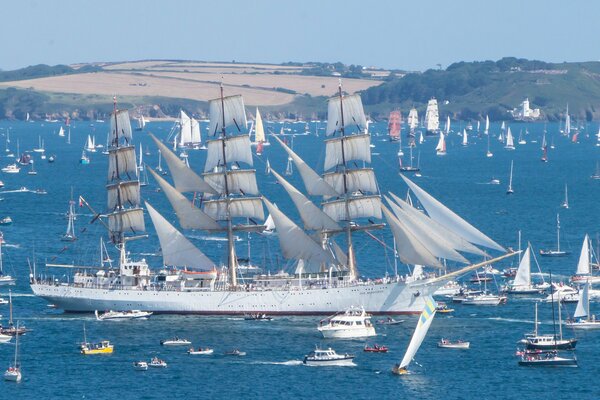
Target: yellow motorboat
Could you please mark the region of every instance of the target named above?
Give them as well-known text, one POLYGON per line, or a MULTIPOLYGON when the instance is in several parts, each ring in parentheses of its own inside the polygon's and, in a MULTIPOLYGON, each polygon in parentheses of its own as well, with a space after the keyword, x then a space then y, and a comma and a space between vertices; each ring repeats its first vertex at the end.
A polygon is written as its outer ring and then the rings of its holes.
POLYGON ((91 343, 83 343, 81 346, 81 354, 87 355, 104 354, 113 354, 114 347, 109 341, 105 340, 95 344, 91 343))

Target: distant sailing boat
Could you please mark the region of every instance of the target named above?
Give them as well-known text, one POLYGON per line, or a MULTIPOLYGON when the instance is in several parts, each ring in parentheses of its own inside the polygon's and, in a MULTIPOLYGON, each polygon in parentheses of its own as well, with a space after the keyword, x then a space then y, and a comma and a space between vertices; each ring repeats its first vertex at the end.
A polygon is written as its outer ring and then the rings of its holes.
POLYGON ((85 149, 86 151, 91 152, 96 152, 96 150, 94 140, 92 137, 93 136, 88 135, 86 144, 85 149))
POLYGON ((419 124, 419 119, 417 110, 413 107, 409 112, 407 120, 410 132, 414 135, 415 130, 419 124))
POLYGON ((541 162, 546 162, 548 161, 547 150, 547 145, 545 133, 544 134, 542 140, 542 148, 541 146, 542 152, 541 162))
POLYGON ((442 156, 446 155, 446 150, 445 135, 442 131, 438 134, 440 135, 438 143, 436 147, 436 153, 438 156, 442 156))
POLYGON ((270 144, 266 139, 262 118, 259 110, 257 107, 256 112, 256 119, 254 128, 255 134, 255 140, 251 144, 257 146, 256 153, 257 155, 261 155, 264 146, 269 146, 270 144))
POLYGON ((569 208, 568 195, 568 190, 566 182, 565 184, 565 196, 564 200, 561 205, 561 207, 567 209, 569 208))
POLYGON ((401 113, 398 109, 394 111, 390 112, 388 123, 388 132, 390 141, 401 141, 401 113))
POLYGON ((419 316, 418 322, 403 358, 400 363, 395 365, 392 370, 392 373, 398 375, 403 375, 408 374, 408 366, 413 359, 424 339, 436 313, 436 302, 430 297, 426 300, 426 304, 424 309, 419 316))
POLYGON ((138 166, 138 179, 141 187, 142 186, 147 186, 148 184, 148 177, 147 172, 144 167, 143 160, 142 144, 140 143, 139 161, 138 166))
POLYGON ((486 115, 486 119, 485 124, 484 134, 489 136, 489 125, 490 127, 489 117, 490 116, 486 115))
POLYGON ((61 238, 62 241, 73 241, 77 240, 75 233, 75 227, 74 222, 76 217, 75 210, 75 202, 73 199, 73 192, 71 189, 71 198, 69 202, 69 208, 67 216, 68 218, 68 222, 67 229, 65 233, 61 238))
POLYGON ((5 275, 3 271, 3 261, 2 250, 2 246, 4 242, 3 234, 4 233, 0 232, 0 285, 14 285, 16 279, 9 275, 5 275))
MULTIPOLYGON (((16 335, 15 352, 13 365, 8 368, 5 372, 3 376, 4 376, 4 380, 9 381, 13 381, 19 383, 22 379, 22 375, 20 366, 18 362, 19 335, 16 335)), ((17 332, 19 329, 19 325, 17 322, 17 332)))
POLYGON ((558 213, 556 217, 557 231, 557 249, 555 250, 540 250, 540 255, 543 256, 558 257, 562 257, 567 255, 571 253, 560 249, 560 222, 559 215, 558 213))
POLYGON ((514 140, 510 127, 508 127, 506 137, 506 142, 505 149, 509 150, 513 150, 515 149, 514 144, 514 140))
POLYGON ((509 180, 509 183, 506 194, 513 194, 514 192, 513 188, 512 188, 513 170, 513 160, 511 160, 511 164, 509 180))
POLYGON ((462 144, 463 146, 467 146, 468 144, 468 137, 467 132, 464 128, 463 131, 463 135, 462 144))
POLYGON ((581 329, 600 329, 600 320, 596 320, 595 315, 590 315, 590 296, 589 294, 590 282, 586 281, 581 292, 573 318, 573 320, 566 320, 566 327, 581 329))
MULTIPOLYGON (((291 155, 288 154, 287 163, 285 171, 285 175, 287 176, 291 176, 293 173, 293 160, 291 156, 291 155)), ((293 142, 294 136, 292 136, 290 149, 291 148, 293 151, 293 142)))
POLYGON ((568 103, 567 104, 566 110, 565 121, 564 136, 570 137, 571 129, 571 123, 570 119, 568 103))
POLYGON ((592 252, 591 242, 587 233, 584 238, 579 258, 575 275, 571 276, 570 279, 571 282, 576 283, 588 282, 592 284, 600 282, 600 276, 593 276, 592 273, 592 258, 593 250, 592 252))
POLYGON ((519 135, 518 143, 519 145, 523 145, 527 143, 525 139, 524 139, 522 134, 522 130, 520 130, 519 135))
POLYGON ((141 115, 138 119, 137 117, 138 128, 137 126, 136 131, 141 131, 145 128, 146 122, 146 121, 143 115, 141 115))
POLYGON ((417 167, 413 166, 413 147, 409 147, 410 155, 410 165, 406 166, 402 164, 402 158, 399 158, 400 167, 399 169, 400 171, 409 172, 415 172, 419 171, 419 167, 417 167))
POLYGON ((426 135, 436 135, 439 131, 441 134, 439 127, 439 116, 437 100, 433 98, 429 100, 426 111, 425 120, 426 135))
POLYGON ((63 137, 65 136, 65 132, 62 126, 61 126, 59 130, 58 135, 59 137, 63 137))

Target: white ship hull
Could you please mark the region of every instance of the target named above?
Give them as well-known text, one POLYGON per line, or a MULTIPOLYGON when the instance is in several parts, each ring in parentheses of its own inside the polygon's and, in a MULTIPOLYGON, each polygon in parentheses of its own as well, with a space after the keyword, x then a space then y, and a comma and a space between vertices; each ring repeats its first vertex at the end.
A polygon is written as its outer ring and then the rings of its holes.
POLYGON ((370 314, 419 314, 425 306, 425 299, 446 282, 442 280, 432 284, 395 282, 378 284, 361 284, 335 288, 303 289, 299 288, 258 291, 181 291, 95 288, 77 287, 65 284, 52 284, 32 283, 31 287, 35 295, 43 298, 65 311, 74 312, 93 312, 97 310, 129 310, 134 309, 159 313, 222 315, 228 314, 263 313, 271 315, 307 315, 332 314, 353 306, 362 306, 370 314))
POLYGON ((347 339, 362 338, 376 336, 375 328, 371 326, 372 327, 364 327, 356 329, 345 329, 325 327, 318 329, 322 334, 324 338, 332 338, 347 339))

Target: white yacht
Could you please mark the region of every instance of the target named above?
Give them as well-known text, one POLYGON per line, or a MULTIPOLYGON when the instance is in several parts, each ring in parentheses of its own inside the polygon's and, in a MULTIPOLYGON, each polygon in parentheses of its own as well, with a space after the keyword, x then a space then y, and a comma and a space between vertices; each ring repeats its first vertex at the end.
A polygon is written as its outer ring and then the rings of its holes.
POLYGON ((376 331, 371 321, 371 317, 363 308, 351 307, 345 311, 321 321, 317 329, 322 333, 324 338, 359 338, 376 336, 376 331))
POLYGON ((12 163, 14 164, 10 164, 5 167, 1 169, 3 173, 8 173, 15 174, 20 172, 20 168, 18 167, 16 163, 12 163))
POLYGON ((164 346, 187 346, 191 345, 191 341, 190 341, 186 339, 175 337, 175 338, 164 340, 163 340, 159 343, 164 346))
POLYGON ((152 312, 142 311, 138 310, 124 311, 108 311, 100 315, 96 309, 95 314, 97 321, 114 320, 124 320, 139 319, 143 319, 147 318, 153 314, 152 312))
POLYGON ((353 364, 354 355, 348 354, 337 354, 332 348, 324 349, 320 349, 317 347, 316 349, 304 357, 303 364, 311 366, 355 366, 354 362, 353 364))

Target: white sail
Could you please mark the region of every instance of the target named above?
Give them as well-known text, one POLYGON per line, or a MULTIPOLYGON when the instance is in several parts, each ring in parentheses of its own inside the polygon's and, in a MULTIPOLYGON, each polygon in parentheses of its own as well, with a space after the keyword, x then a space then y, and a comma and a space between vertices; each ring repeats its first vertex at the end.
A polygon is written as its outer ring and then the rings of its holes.
POLYGON ((258 108, 257 107, 256 112, 255 133, 255 142, 257 143, 264 142, 266 138, 265 137, 264 128, 262 118, 258 108))
POLYGON ((193 270, 212 270, 216 264, 197 248, 158 212, 148 202, 144 202, 156 231, 161 247, 161 251, 163 259, 163 265, 168 266, 182 267, 193 270))
POLYGON ((484 134, 486 134, 486 136, 489 132, 489 125, 490 127, 489 117, 490 116, 486 115, 485 127, 484 134))
POLYGON ((439 140, 437 145, 435 149, 438 152, 446 152, 445 136, 443 132, 440 132, 439 135, 439 140))
MULTIPOLYGON (((256 180, 255 170, 232 170, 226 172, 227 176, 227 186, 229 194, 235 194, 258 195, 259 193, 256 180)), ((221 195, 226 195, 225 186, 225 179, 222 172, 214 172, 212 173, 207 173, 203 174, 204 180, 221 195)))
POLYGON ((319 208, 315 205, 305 196, 288 182, 280 175, 271 168, 271 173, 276 177, 278 181, 284 188, 294 203, 300 214, 305 229, 323 231, 321 230, 338 231, 342 229, 335 221, 319 208))
POLYGON ((228 199, 210 200, 204 202, 204 210, 206 214, 215 220, 228 220, 228 217, 235 218, 240 217, 247 218, 264 219, 264 212, 261 200, 259 197, 254 198, 249 197, 247 198, 236 198, 228 199), (229 213, 227 209, 227 202, 229 202, 229 213))
POLYGON ((335 263, 332 254, 326 251, 291 220, 269 201, 265 198, 262 198, 270 214, 273 218, 279 237, 279 241, 283 256, 287 259, 305 260, 311 263, 335 263))
POLYGON ((121 210, 108 214, 108 226, 110 231, 115 233, 132 231, 137 233, 145 231, 144 216, 142 208, 135 208, 133 209, 121 210))
POLYGON ((191 143, 194 144, 200 144, 201 142, 200 124, 199 123, 196 119, 192 118, 191 119, 191 143))
POLYGON ((418 220, 405 211, 389 199, 390 198, 385 197, 392 211, 395 215, 426 248, 436 257, 463 263, 469 263, 468 260, 458 253, 446 239, 430 228, 427 224, 423 224, 418 220))
POLYGON ((448 242, 450 246, 456 250, 479 255, 484 257, 488 257, 487 253, 481 250, 454 232, 448 229, 422 212, 400 198, 394 194, 390 192, 390 195, 399 206, 413 218, 420 222, 421 224, 429 226, 430 230, 442 237, 448 242))
POLYGON ((207 183, 191 169, 175 154, 165 145, 154 136, 155 135, 149 134, 159 148, 160 153, 164 158, 173 177, 175 188, 180 192, 196 192, 213 194, 217 194, 217 191, 207 183))
POLYGON ((285 150, 296 166, 305 186, 307 193, 314 196, 337 196, 339 193, 335 191, 332 187, 309 166, 288 146, 280 139, 276 135, 275 138, 285 150))
POLYGON ((225 128, 235 126, 238 131, 245 129, 247 124, 244 102, 241 95, 226 96, 228 97, 214 99, 209 101, 210 122, 209 129, 209 135, 213 135, 220 133, 223 128, 223 111, 224 109, 225 121, 225 128))
POLYGON ((514 139, 509 126, 508 128, 506 138, 506 148, 513 148, 514 146, 514 139))
POLYGON ((591 271, 590 268, 590 262, 589 241, 589 237, 586 233, 584 239, 579 258, 577 267, 576 274, 581 275, 589 275, 591 271))
POLYGON ((418 113, 416 109, 412 108, 409 112, 409 114, 407 120, 410 129, 413 130, 417 127, 419 122, 418 113))
MULTIPOLYGON (((265 228, 263 232, 264 233, 274 233, 276 228, 273 219, 273 217, 269 214, 266 219, 264 224, 265 228)), ((275 203, 274 206, 276 206, 275 203)))
POLYGON ((425 307, 419 317, 418 323, 412 336, 405 354, 399 366, 401 368, 406 368, 410 363, 414 357, 424 339, 436 313, 436 303, 430 296, 426 301, 425 307))
POLYGON ((468 137, 467 133, 465 129, 463 129, 463 137, 462 144, 463 146, 467 146, 468 144, 468 137))
POLYGON ((389 210, 385 206, 380 205, 386 220, 393 234, 396 243, 398 256, 403 263, 408 264, 420 264, 440 268, 444 267, 435 256, 429 250, 412 232, 403 221, 400 220, 389 210))
POLYGON ((122 146, 124 147, 112 148, 109 151, 108 181, 112 181, 116 179, 124 179, 137 180, 138 176, 138 172, 135 149, 133 146, 122 146))
POLYGON ((339 172, 326 173, 323 177, 326 182, 339 194, 344 194, 344 174, 345 176, 346 188, 348 193, 359 191, 363 192, 376 193, 378 192, 378 187, 375 175, 373 170, 369 168, 365 168, 361 169, 349 170, 345 173, 339 172))
MULTIPOLYGON (((127 143, 130 143, 132 139, 132 131, 130 119, 129 115, 128 110, 120 110, 116 112, 116 119, 114 113, 111 114, 110 123, 110 144, 113 145, 116 143, 117 137, 124 137, 127 143)), ((88 143, 92 140, 88 138, 88 143)))
MULTIPOLYGON (((253 165, 250 138, 246 135, 242 135, 238 136, 233 136, 225 138, 225 155, 227 163, 230 165, 237 162, 242 162, 251 166, 253 165)), ((223 138, 208 141, 208 153, 204 171, 207 172, 212 171, 215 167, 223 165, 223 138)))
POLYGON ((179 221, 181 227, 185 229, 221 230, 221 226, 213 219, 200 209, 194 206, 184 195, 179 192, 159 175, 150 168, 148 169, 157 181, 174 209, 179 221))
POLYGON ((447 136, 450 132, 451 128, 451 122, 450 117, 448 114, 447 118, 445 130, 445 134, 446 132, 447 136))
POLYGON ((61 126, 59 130, 58 136, 63 137, 65 136, 65 133, 63 127, 61 126))
POLYGON ((192 142, 191 127, 191 120, 189 116, 182 110, 180 110, 180 117, 179 121, 180 127, 179 142, 179 146, 182 147, 187 144, 192 142))
POLYGON ((426 122, 426 131, 435 131, 439 130, 439 118, 437 100, 435 99, 430 99, 427 106, 425 118, 426 122))
POLYGON ((567 104, 565 120, 565 135, 568 136, 570 135, 571 129, 571 122, 569 113, 568 104, 567 104))
POLYGON ((140 187, 138 181, 127 181, 114 184, 107 185, 108 200, 107 201, 109 210, 114 210, 117 205, 121 204, 136 207, 140 205, 140 187))
POLYGON ((323 203, 323 211, 336 222, 343 221, 351 221, 358 218, 373 218, 381 219, 381 200, 379 196, 374 195, 370 196, 361 196, 347 199, 349 215, 348 217, 346 210, 346 200, 342 199, 323 203))
POLYGON ((401 175, 402 178, 416 195, 421 203, 425 208, 430 217, 435 220, 448 229, 456 233, 470 242, 476 244, 500 251, 506 250, 501 246, 485 235, 459 216, 430 195, 405 176, 401 175))
POLYGON ((531 270, 530 266, 531 262, 530 247, 528 246, 523 255, 519 264, 515 278, 513 284, 515 286, 531 286, 531 270))
POLYGON ((583 286, 579 298, 575 312, 573 316, 575 318, 584 318, 589 316, 589 282, 586 282, 583 286))
POLYGON ((342 137, 331 139, 325 141, 326 147, 326 153, 324 165, 324 170, 329 170, 335 166, 344 164, 343 163, 342 153, 346 162, 357 160, 369 163, 371 162, 370 140, 370 134, 360 134, 357 135, 342 137), (343 153, 342 150, 342 143, 343 145, 343 153))
POLYGON ((330 136, 338 130, 342 128, 342 108, 343 112, 344 128, 351 126, 357 126, 362 133, 367 127, 367 123, 361 99, 358 94, 342 96, 342 100, 338 97, 330 98, 328 104, 328 118, 327 122, 326 135, 330 136), (343 104, 340 107, 340 101, 343 104))

